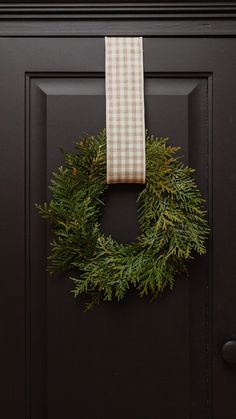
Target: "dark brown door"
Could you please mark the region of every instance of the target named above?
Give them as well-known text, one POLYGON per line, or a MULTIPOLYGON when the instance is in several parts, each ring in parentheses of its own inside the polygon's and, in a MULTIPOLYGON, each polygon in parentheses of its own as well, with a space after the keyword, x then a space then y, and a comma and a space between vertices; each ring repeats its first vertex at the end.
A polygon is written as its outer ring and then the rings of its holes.
MULTIPOLYGON (((191 262, 189 279, 178 278, 174 292, 165 294, 152 304, 147 300, 140 300, 132 291, 122 303, 104 304, 93 312, 84 314, 81 304, 69 293, 72 285, 64 276, 48 278, 45 269, 50 236, 46 223, 40 219, 33 204, 49 199, 47 187, 52 171, 63 161, 59 148, 72 149, 72 142, 85 132, 95 134, 105 126, 104 37, 60 38, 36 38, 1 38, 0 43, 1 59, 0 76, 2 220, 1 249, 2 261, 1 298, 1 372, 1 417, 8 419, 65 419, 69 418, 90 419, 229 419, 235 418, 236 369, 221 358, 221 346, 236 337, 235 280, 234 265, 235 211, 236 97, 234 82, 236 70, 235 49, 236 45, 233 39, 175 38, 144 38, 145 95, 146 126, 152 134, 168 136, 171 144, 181 145, 185 162, 197 169, 197 182, 205 198, 212 231, 207 255, 191 262)), ((119 185, 109 188, 102 221, 105 232, 124 242, 132 241, 138 233, 136 210, 136 199, 139 187, 119 185)))

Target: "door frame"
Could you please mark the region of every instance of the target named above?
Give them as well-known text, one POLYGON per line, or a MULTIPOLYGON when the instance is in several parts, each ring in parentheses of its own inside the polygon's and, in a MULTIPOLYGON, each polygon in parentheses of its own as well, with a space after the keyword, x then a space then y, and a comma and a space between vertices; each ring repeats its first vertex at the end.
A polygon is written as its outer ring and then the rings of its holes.
MULTIPOLYGON (((47 5, 47 2, 36 4, 11 4, 10 1, 0 5, 0 37, 26 38, 39 37, 102 37, 106 35, 118 36, 124 33, 149 37, 162 37, 227 38, 234 39, 236 35, 236 1, 226 3, 212 2, 205 3, 189 1, 183 4, 179 2, 151 3, 144 1, 140 3, 112 3, 74 4, 68 4, 64 3, 47 5)), ((209 361, 210 368, 209 375, 212 381, 214 360, 221 348, 216 348, 212 335, 209 346, 209 361)), ((212 298, 209 300, 209 311, 210 327, 214 326, 214 310, 212 298)), ((212 292, 213 286, 210 282, 209 296, 212 292)), ((213 383, 209 382, 210 391, 213 391, 213 383)), ((25 417, 30 418, 30 409, 25 417)), ((213 419, 214 406, 211 414, 213 419)), ((214 268, 211 263, 211 271, 214 268)), ((29 403, 29 393, 27 402, 29 403)))

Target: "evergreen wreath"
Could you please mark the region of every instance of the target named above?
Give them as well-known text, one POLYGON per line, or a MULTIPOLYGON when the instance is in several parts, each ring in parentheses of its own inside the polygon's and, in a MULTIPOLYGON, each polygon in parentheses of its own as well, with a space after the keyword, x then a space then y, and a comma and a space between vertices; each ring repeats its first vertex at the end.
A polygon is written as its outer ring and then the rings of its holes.
POLYGON ((146 184, 138 197, 138 217, 140 234, 132 244, 120 244, 110 236, 105 236, 101 230, 99 221, 103 202, 103 195, 108 186, 106 182, 106 133, 103 129, 97 136, 85 136, 75 143, 75 153, 63 151, 65 163, 54 173, 49 187, 52 193, 52 199, 48 204, 36 205, 42 217, 48 219, 53 228, 55 237, 51 244, 48 269, 50 273, 69 272, 74 284, 73 292, 75 297, 86 294, 90 297, 85 309, 91 309, 103 300, 123 299, 130 288, 135 288, 140 297, 148 295, 155 299, 166 288, 173 289, 177 274, 186 272, 186 261, 193 257, 194 252, 203 255, 206 251, 205 242, 209 231, 203 207, 203 200, 192 175, 195 170, 181 163, 181 158, 175 156, 179 148, 167 145, 167 138, 157 138, 146 134, 146 184))

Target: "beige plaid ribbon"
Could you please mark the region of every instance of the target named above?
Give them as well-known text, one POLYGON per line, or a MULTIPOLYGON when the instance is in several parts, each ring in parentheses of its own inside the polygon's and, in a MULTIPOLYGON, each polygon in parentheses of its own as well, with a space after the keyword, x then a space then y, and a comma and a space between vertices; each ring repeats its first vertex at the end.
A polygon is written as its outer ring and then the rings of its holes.
POLYGON ((106 63, 106 126, 107 148, 107 183, 145 183, 145 132, 144 107, 143 55, 142 37, 105 37, 106 63))

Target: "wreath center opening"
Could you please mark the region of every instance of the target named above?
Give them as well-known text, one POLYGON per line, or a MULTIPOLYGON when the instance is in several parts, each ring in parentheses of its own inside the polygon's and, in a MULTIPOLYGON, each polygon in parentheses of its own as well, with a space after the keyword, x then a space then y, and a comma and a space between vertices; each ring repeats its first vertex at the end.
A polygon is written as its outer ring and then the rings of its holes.
POLYGON ((105 191, 103 201, 104 205, 101 209, 101 230, 106 236, 110 236, 119 243, 126 244, 134 242, 140 234, 140 229, 138 221, 138 202, 137 202, 139 193, 144 189, 144 185, 132 184, 116 184, 112 185, 109 185, 107 190, 105 191))

